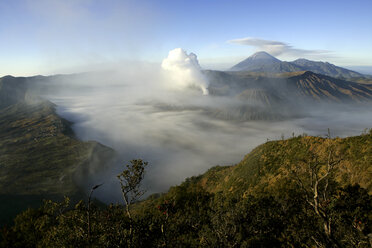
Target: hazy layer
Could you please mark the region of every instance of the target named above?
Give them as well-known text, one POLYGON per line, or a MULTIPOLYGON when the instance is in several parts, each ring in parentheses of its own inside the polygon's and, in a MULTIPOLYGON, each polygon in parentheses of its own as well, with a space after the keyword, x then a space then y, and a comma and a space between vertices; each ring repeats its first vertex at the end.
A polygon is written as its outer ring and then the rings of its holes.
POLYGON ((116 150, 119 155, 118 161, 111 169, 84 182, 87 188, 96 183, 106 183, 97 193, 100 198, 107 201, 115 201, 120 199, 119 188, 116 177, 118 173, 129 160, 140 158, 150 163, 143 186, 150 193, 166 191, 171 185, 180 184, 185 178, 202 173, 214 165, 229 165, 238 162, 253 148, 266 141, 305 133, 324 136, 330 127, 333 136, 344 136, 360 134, 365 128, 371 127, 372 116, 370 111, 341 110, 323 108, 307 114, 306 118, 283 121, 269 122, 222 120, 204 114, 204 108, 224 106, 229 100, 204 94, 200 87, 191 86, 182 90, 170 90, 169 74, 161 70, 159 65, 138 65, 124 68, 116 72, 91 74, 77 77, 73 80, 53 82, 59 86, 44 96, 58 105, 57 111, 62 116, 75 123, 73 127, 79 138, 86 140, 96 140, 116 150), (160 104, 170 108, 159 108, 160 104))

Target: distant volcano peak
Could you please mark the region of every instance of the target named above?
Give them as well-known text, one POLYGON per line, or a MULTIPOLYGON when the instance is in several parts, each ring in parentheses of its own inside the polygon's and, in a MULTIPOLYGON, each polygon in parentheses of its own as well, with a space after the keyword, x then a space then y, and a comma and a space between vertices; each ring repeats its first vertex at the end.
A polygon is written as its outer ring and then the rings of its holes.
POLYGON ((260 51, 255 53, 249 57, 248 58, 248 59, 255 60, 266 60, 279 61, 281 60, 279 60, 273 56, 268 53, 264 51, 260 51))
POLYGON ((231 70, 234 71, 255 71, 262 72, 260 71, 269 72, 275 72, 279 71, 277 67, 283 62, 266 52, 262 51, 255 53, 246 59, 232 67, 231 70))

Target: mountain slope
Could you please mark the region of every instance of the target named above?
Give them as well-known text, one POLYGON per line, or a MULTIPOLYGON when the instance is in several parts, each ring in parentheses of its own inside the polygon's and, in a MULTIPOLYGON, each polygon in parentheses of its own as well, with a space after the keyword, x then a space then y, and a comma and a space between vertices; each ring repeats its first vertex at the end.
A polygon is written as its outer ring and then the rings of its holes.
POLYGON ((336 166, 335 173, 335 181, 341 185, 358 184, 369 191, 372 195, 372 132, 369 133, 359 136, 344 138, 327 139, 318 137, 302 136, 286 140, 276 141, 271 141, 261 145, 245 156, 241 162, 233 166, 227 166, 223 167, 219 166, 211 168, 203 175, 189 179, 192 184, 197 185, 212 193, 220 192, 227 195, 247 195, 274 194, 280 192, 278 189, 285 187, 289 180, 293 179, 290 175, 292 169, 302 167, 306 169, 308 156, 312 153, 321 161, 327 159, 329 148, 334 150, 334 157, 342 158, 341 162, 336 166))
POLYGON ((326 101, 343 102, 364 102, 372 100, 372 89, 367 85, 360 84, 343 80, 330 77, 308 71, 307 71, 302 74, 292 77, 288 77, 288 87, 291 91, 296 93, 300 97, 304 96, 311 99, 319 101, 320 100, 326 101))
POLYGON ((113 150, 94 141, 82 142, 75 137, 70 123, 57 115, 55 111, 55 105, 48 101, 40 99, 36 96, 30 97, 25 78, 4 77, 0 81, 0 177, 0 225, 7 223, 22 210, 40 205, 45 198, 60 199, 65 195, 77 199, 84 197, 87 180, 91 174, 104 170, 105 166, 114 156, 113 150))
POLYGON ((10 106, 0 111, 0 194, 31 194, 72 195, 80 191, 74 180, 74 175, 80 167, 88 166, 93 154, 97 152, 97 156, 101 156, 102 162, 106 159, 113 155, 112 150, 95 142, 82 142, 73 137, 73 133, 68 122, 56 115, 53 104, 44 101, 37 104, 30 104, 22 102, 10 106))
POLYGON ((372 130, 371 133, 353 137, 329 139, 304 135, 285 140, 267 142, 257 147, 238 164, 230 166, 216 166, 199 176, 186 179, 181 185, 170 188, 168 192, 162 195, 155 195, 136 205, 136 214, 148 217, 148 213, 160 214, 166 221, 160 228, 166 227, 168 231, 173 226, 177 227, 168 232, 172 235, 189 226, 200 234, 200 230, 211 227, 211 233, 219 232, 218 241, 225 237, 224 245, 211 244, 207 236, 193 234, 200 243, 207 240, 205 247, 228 247, 232 239, 237 244, 250 244, 246 247, 300 247, 304 246, 315 247, 319 246, 320 242, 311 238, 316 237, 324 243, 324 247, 352 247, 355 239, 363 240, 365 247, 369 247, 372 198, 372 130), (324 225, 330 218, 332 222, 332 231, 336 240, 342 240, 342 245, 334 246, 323 235, 326 229, 324 225), (263 241, 269 236, 277 231, 281 232, 277 243, 263 241), (318 182, 319 195, 314 193, 314 178, 320 178, 324 176, 325 180, 318 182), (256 238, 261 234, 263 238, 254 243, 242 241, 252 236, 256 238), (312 208, 313 199, 321 201, 317 209, 312 208), (327 213, 326 219, 316 212, 318 208, 327 213), (336 166, 326 175, 328 162, 336 166), (259 203, 249 207, 243 204, 258 201, 259 203), (256 222, 257 230, 249 232, 256 222), (205 220, 205 215, 210 218, 205 220))

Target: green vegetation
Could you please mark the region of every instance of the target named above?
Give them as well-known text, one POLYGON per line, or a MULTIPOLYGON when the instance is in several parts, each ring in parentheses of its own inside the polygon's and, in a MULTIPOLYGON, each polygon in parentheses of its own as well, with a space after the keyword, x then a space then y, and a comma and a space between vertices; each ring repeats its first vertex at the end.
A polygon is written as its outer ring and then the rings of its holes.
MULTIPOLYGON (((104 208, 99 208, 92 205, 89 209, 83 201, 74 206, 67 199, 59 204, 47 200, 39 209, 30 209, 17 216, 14 226, 2 230, 2 245, 16 247, 208 247, 370 247, 372 231, 372 198, 371 193, 372 132, 359 136, 340 139, 300 136, 285 140, 268 142, 256 148, 237 165, 223 167, 219 166, 212 168, 202 175, 185 180, 181 185, 170 188, 168 193, 151 197, 128 208, 118 205, 110 205, 104 208)), ((137 192, 142 192, 138 187, 143 177, 144 168, 148 164, 140 160, 133 160, 118 177, 126 190, 129 184, 137 192)))
POLYGON ((372 133, 362 135, 353 137, 328 139, 319 137, 301 136, 285 140, 267 142, 257 147, 250 153, 238 164, 232 167, 219 167, 213 168, 203 175, 193 179, 194 183, 198 184, 211 193, 220 192, 224 194, 242 195, 246 194, 251 195, 272 194, 278 191, 279 188, 285 185, 293 166, 300 167, 306 166, 306 160, 312 154, 323 160, 328 156, 329 149, 333 147, 337 156, 342 159, 338 165, 334 178, 337 183, 342 186, 358 184, 372 194, 372 133))

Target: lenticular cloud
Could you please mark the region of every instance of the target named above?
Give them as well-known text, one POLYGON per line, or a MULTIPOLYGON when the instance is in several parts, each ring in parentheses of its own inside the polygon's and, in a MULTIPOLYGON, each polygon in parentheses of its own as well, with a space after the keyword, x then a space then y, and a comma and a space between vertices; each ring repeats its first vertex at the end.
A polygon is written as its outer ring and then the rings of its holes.
POLYGON ((177 48, 170 51, 167 58, 162 61, 162 67, 167 73, 169 79, 168 86, 171 88, 179 90, 192 89, 192 88, 201 90, 204 95, 208 95, 208 82, 201 72, 201 68, 198 62, 197 57, 194 53, 187 54, 187 52, 181 48, 177 48))

